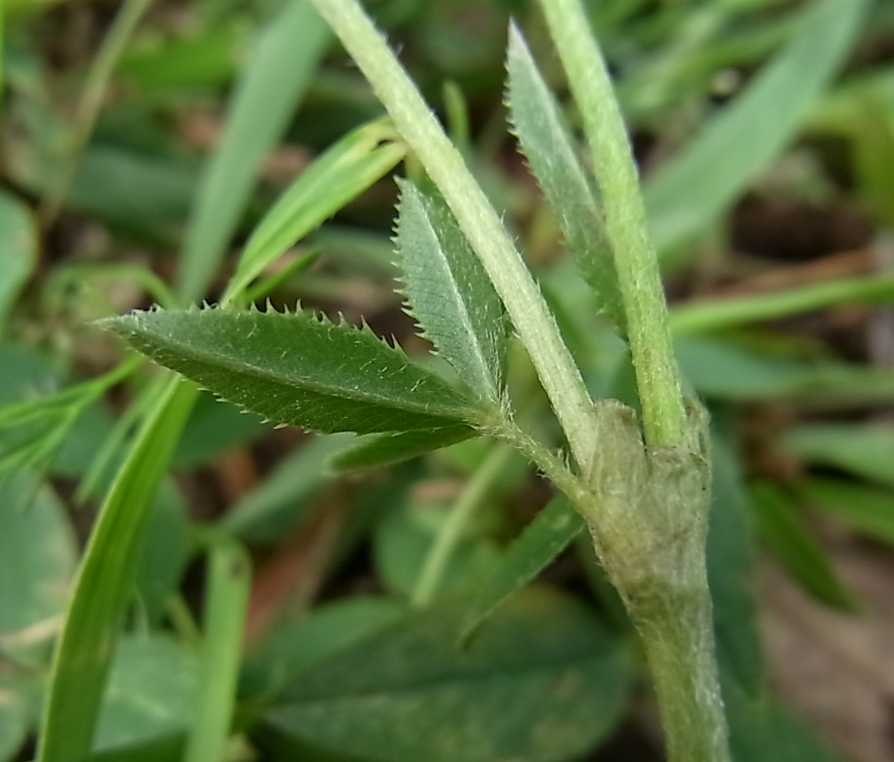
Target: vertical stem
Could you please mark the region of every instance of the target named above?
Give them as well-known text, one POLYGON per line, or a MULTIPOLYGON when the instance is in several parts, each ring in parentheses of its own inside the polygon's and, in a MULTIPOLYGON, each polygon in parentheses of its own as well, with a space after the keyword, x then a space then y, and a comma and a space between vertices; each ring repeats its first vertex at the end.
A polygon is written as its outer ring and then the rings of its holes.
POLYGON ((654 584, 646 599, 628 605, 628 610, 641 636, 652 676, 666 739, 669 762, 730 762, 727 728, 717 669, 711 603, 703 562, 691 584, 681 588, 664 580, 654 584))
POLYGON ((625 128, 605 65, 578 0, 539 0, 581 114, 602 196, 607 232, 611 242, 628 326, 629 339, 641 405, 644 434, 647 445, 673 445, 683 441, 686 422, 678 369, 674 358, 665 299, 656 255, 650 241, 637 173, 625 128))
POLYGON ((318 11, 330 24, 387 109, 400 132, 446 200, 504 304, 516 330, 527 350, 564 432, 575 460, 584 470, 595 452, 596 443, 592 433, 592 403, 579 371, 562 339, 553 317, 521 256, 494 209, 407 74, 356 0, 312 0, 318 11))

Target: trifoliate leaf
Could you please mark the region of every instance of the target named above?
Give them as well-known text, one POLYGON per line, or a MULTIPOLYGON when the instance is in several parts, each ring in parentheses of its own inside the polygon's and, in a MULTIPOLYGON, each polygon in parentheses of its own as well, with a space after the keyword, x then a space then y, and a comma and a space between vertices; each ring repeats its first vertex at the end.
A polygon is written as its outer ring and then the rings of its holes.
POLYGON ((400 349, 389 345, 366 328, 360 329, 303 312, 287 313, 210 309, 144 311, 100 321, 101 325, 122 335, 131 345, 161 364, 182 373, 222 397, 277 422, 328 433, 345 431, 371 433, 438 429, 451 424, 483 422, 482 409, 440 377, 412 363, 400 349))
POLYGON ((561 231, 578 270, 596 294, 605 313, 622 333, 626 330, 626 321, 614 263, 612 250, 596 195, 596 188, 579 160, 576 147, 556 101, 542 77, 519 30, 513 25, 510 30, 507 64, 508 74, 508 102, 511 122, 523 152, 561 231))
POLYGON ((438 352, 456 371, 462 380, 483 399, 499 405, 503 397, 504 373, 508 328, 503 306, 484 269, 443 199, 434 192, 424 192, 408 182, 403 181, 396 242, 408 308, 438 352))

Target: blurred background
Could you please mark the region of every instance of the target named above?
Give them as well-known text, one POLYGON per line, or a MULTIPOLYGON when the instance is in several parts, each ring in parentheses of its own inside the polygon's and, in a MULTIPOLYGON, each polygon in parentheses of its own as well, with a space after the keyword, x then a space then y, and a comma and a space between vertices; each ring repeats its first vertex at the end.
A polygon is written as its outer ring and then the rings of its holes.
MULTIPOLYGON (((679 360, 688 384, 710 404, 715 436, 715 507, 708 553, 722 664, 744 690, 789 708, 765 738, 792 739, 787 757, 770 742, 740 759, 892 761, 894 757, 894 95, 894 3, 879 0, 588 0, 586 7, 614 77, 640 169, 653 236, 664 269, 679 360)), ((152 304, 217 302, 248 235, 283 191, 344 134, 384 113, 360 75, 322 24, 291 29, 290 3, 271 0, 3 0, 0 136, 0 411, 0 529, 0 760, 29 760, 53 643, 77 562, 104 494, 141 417, 141 392, 158 372, 148 365, 113 376, 126 353, 118 342, 89 325, 95 319, 152 304)), ((307 731, 283 730, 263 714, 331 643, 348 643, 395 621, 413 599, 427 556, 465 485, 492 445, 470 441, 390 469, 334 476, 325 464, 345 440, 270 427, 205 394, 195 407, 155 500, 133 604, 96 744, 105 759, 174 759, 184 731, 178 707, 189 701, 205 575, 197 551, 208 532, 224 532, 249 548, 255 565, 232 759, 467 759, 441 750, 368 757, 307 731)), ((534 3, 527 0, 370 0, 366 3, 525 251, 594 395, 634 399, 629 359, 563 254, 561 237, 506 123, 504 58, 510 16, 523 31, 550 86, 567 101, 563 74, 534 3)), ((395 292, 392 238, 397 187, 386 175, 290 250, 265 272, 272 307, 304 306, 369 324, 416 355, 428 351, 395 292)), ((514 456, 505 458, 449 558, 433 595, 446 601, 473 590, 551 495, 549 485, 514 456)), ((637 677, 631 696, 616 696, 604 728, 580 731, 574 745, 518 759, 658 760, 662 749, 654 708, 637 677)), ((614 639, 633 639, 584 541, 564 551, 538 580, 589 607, 614 639)), ((542 436, 557 437, 524 356, 511 359, 512 381, 542 436)))

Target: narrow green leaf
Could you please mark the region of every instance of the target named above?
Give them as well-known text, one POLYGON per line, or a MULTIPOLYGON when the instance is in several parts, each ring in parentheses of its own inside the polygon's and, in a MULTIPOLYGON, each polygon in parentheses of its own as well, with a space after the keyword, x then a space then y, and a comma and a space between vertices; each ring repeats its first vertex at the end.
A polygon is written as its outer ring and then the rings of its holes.
POLYGON ((759 74, 747 91, 709 123, 688 146, 646 181, 644 193, 653 239, 659 251, 665 252, 683 243, 715 218, 730 204, 792 137, 800 122, 841 64, 851 47, 867 4, 866 0, 825 0, 807 7, 800 31, 787 47, 759 74))
POLYGON ((260 34, 235 89, 229 108, 225 131, 203 176, 189 227, 177 290, 178 296, 187 302, 200 298, 213 274, 238 223, 262 163, 285 129, 329 42, 331 34, 307 0, 295 0, 284 4, 260 34))
POLYGON ((778 446, 788 453, 816 464, 834 467, 889 486, 894 486, 894 425, 885 423, 813 423, 800 425, 785 432, 777 442, 778 446))
POLYGON ((27 207, 7 193, 0 193, 0 257, 0 328, 20 289, 36 264, 37 260, 37 241, 34 225, 27 207))
POLYGON ((349 758, 353 760, 451 762, 480 762, 484 760, 530 760, 534 762, 556 762, 579 757, 612 729, 624 709, 630 685, 630 667, 617 643, 601 626, 594 615, 574 599, 545 589, 527 590, 480 629, 478 636, 465 651, 455 646, 463 613, 461 607, 440 608, 409 616, 302 672, 281 702, 266 714, 265 723, 281 754, 304 752, 311 758, 349 758))
POLYGON ((329 433, 348 431, 363 433, 423 430, 474 420, 482 415, 461 393, 434 374, 412 363, 400 349, 390 346, 366 328, 359 329, 300 311, 292 314, 220 309, 142 312, 99 322, 120 334, 136 348, 161 363, 193 379, 222 397, 277 422, 329 433))
POLYGON ((403 182, 396 238, 398 261, 402 274, 409 312, 420 324, 424 336, 432 342, 438 352, 457 372, 462 381, 485 400, 500 406, 504 397, 504 380, 508 325, 503 306, 485 271, 447 205, 436 191, 424 192, 409 182, 403 182))
POLYGON ((55 656, 37 755, 38 762, 79 762, 90 751, 105 681, 108 672, 121 619, 131 594, 148 507, 194 400, 196 388, 177 379, 166 379, 134 447, 130 452, 105 500, 82 561, 55 656))
POLYGON ((284 193, 257 226, 245 246, 236 271, 221 301, 225 303, 240 293, 277 257, 396 166, 406 153, 405 145, 394 141, 396 135, 387 120, 378 120, 355 130, 340 140, 304 171, 284 193))
POLYGON ((854 610, 856 606, 855 598, 840 580, 823 549, 801 524, 796 515, 796 508, 782 490, 768 483, 760 483, 751 486, 751 504, 757 520, 761 537, 796 580, 809 593, 830 605, 848 610, 854 610))
POLYGON ((184 758, 185 762, 217 762, 224 758, 236 696, 236 690, 242 646, 242 639, 251 585, 251 563, 245 550, 230 538, 224 538, 215 542, 210 551, 208 566, 208 588, 204 617, 205 626, 200 687, 184 758))
POLYGON ((860 532, 883 542, 894 545, 894 495, 891 490, 883 489, 841 479, 813 477, 801 480, 795 485, 795 490, 805 504, 821 510, 860 532))
POLYGON ((513 23, 510 28, 507 64, 508 74, 508 101, 511 121, 523 152, 563 235, 577 268, 598 297, 602 309, 622 334, 626 328, 623 304, 618 284, 611 244, 607 236, 604 219, 597 200, 598 189, 580 162, 577 148, 555 99, 541 75, 521 33, 513 23))
POLYGON ((536 577, 583 529, 586 524, 564 496, 557 496, 548 503, 512 544, 480 587, 469 609, 462 637, 465 640, 514 593, 536 577))
POLYGON ((350 444, 332 458, 331 465, 338 471, 362 469, 393 464, 405 460, 466 440, 476 435, 475 429, 464 425, 454 425, 437 429, 395 433, 391 434, 371 435, 350 444))

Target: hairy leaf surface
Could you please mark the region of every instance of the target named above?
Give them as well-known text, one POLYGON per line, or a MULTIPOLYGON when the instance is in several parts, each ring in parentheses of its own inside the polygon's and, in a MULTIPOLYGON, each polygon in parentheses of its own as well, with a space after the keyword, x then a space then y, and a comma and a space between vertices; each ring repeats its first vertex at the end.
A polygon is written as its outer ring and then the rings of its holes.
POLYGON ((303 312, 290 313, 206 309, 202 310, 138 312, 100 322, 120 334, 140 352, 194 380, 223 397, 276 422, 328 433, 346 431, 369 433, 436 429, 455 422, 472 422, 482 417, 481 410, 440 377, 413 364, 401 350, 390 346, 366 328, 360 329, 303 312))
POLYGON ((519 30, 513 25, 510 30, 507 64, 508 74, 508 99, 511 120, 522 150, 541 188, 580 273, 595 292, 604 311, 620 331, 625 331, 624 311, 615 269, 611 244, 606 234, 604 219, 598 204, 596 189, 579 159, 575 144, 555 99, 542 77, 519 30))
POLYGON ((502 398, 508 325, 503 306, 479 260, 443 199, 434 193, 423 192, 408 182, 403 182, 396 242, 399 261, 410 313, 418 322, 439 353, 457 372, 464 382, 482 398, 498 404, 502 398))

